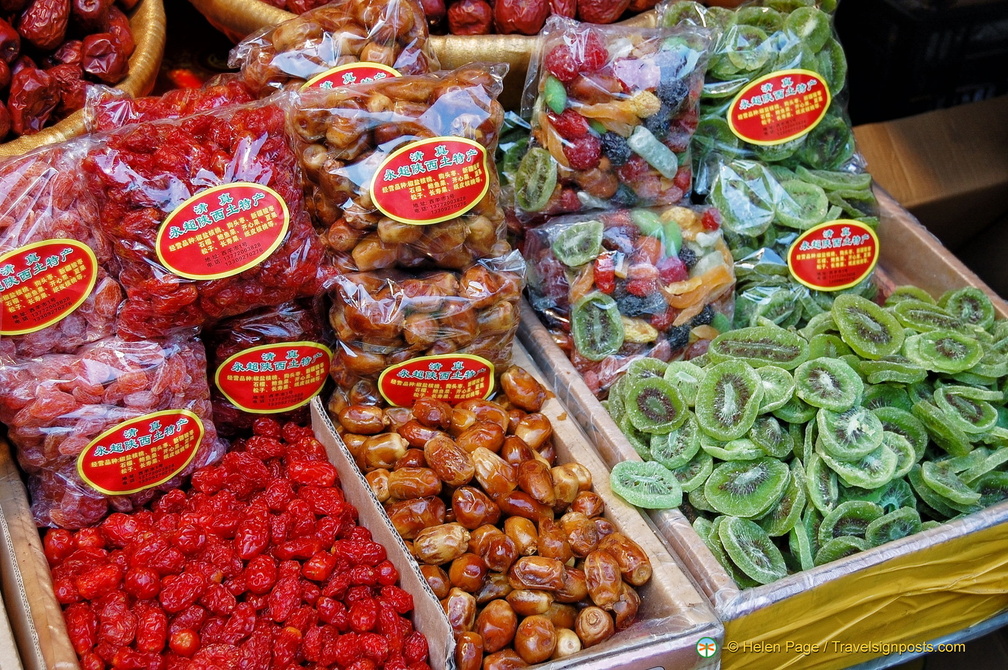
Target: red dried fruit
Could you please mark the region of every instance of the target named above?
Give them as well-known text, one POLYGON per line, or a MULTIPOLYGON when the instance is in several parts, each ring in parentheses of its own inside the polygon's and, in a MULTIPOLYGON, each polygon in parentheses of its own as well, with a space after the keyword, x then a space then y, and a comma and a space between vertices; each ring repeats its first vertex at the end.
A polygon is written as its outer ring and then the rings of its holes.
POLYGON ((547 71, 559 80, 566 83, 574 80, 579 75, 579 64, 575 58, 571 47, 565 44, 557 45, 547 53, 544 59, 544 65, 547 71))
POLYGON ((701 218, 701 224, 704 229, 710 231, 716 231, 722 226, 722 215, 718 209, 712 207, 705 210, 701 218))
POLYGON ((473 35, 488 34, 492 32, 494 18, 492 7, 484 0, 458 0, 448 8, 447 13, 449 32, 456 35, 473 35))
POLYGON ((563 138, 570 140, 582 137, 589 134, 590 130, 588 122, 585 118, 572 109, 568 108, 558 115, 551 112, 547 112, 547 116, 552 124, 563 138))
POLYGON ((85 37, 82 44, 81 65, 84 71, 106 84, 114 85, 124 78, 128 70, 128 56, 115 36, 110 33, 96 33, 85 37))
POLYGON ((615 288, 615 261, 612 252, 606 251, 599 254, 594 263, 594 280, 596 288, 606 294, 611 294, 615 288))
POLYGON ((72 0, 71 9, 71 16, 79 28, 87 32, 98 32, 105 28, 108 20, 109 9, 112 4, 112 0, 72 0))
POLYGON ((0 60, 4 61, 8 65, 14 61, 20 53, 21 45, 21 35, 6 21, 0 18, 0 60))
POLYGON ((550 0, 550 8, 552 14, 569 18, 574 18, 577 7, 577 0, 550 0))
POLYGON ((497 31, 502 34, 520 33, 527 35, 535 35, 541 30, 550 13, 550 7, 549 0, 495 0, 494 9, 494 15, 497 31))
POLYGON ((68 0, 35 0, 21 15, 17 25, 18 31, 23 38, 42 51, 52 51, 64 41, 70 17, 70 4, 68 0))
POLYGON ((667 285, 675 282, 684 281, 689 278, 689 272, 682 260, 675 256, 667 256, 660 259, 657 264, 658 271, 661 282, 667 285))
POLYGON ((11 126, 14 132, 20 135, 32 134, 41 130, 60 101, 59 87, 57 81, 50 75, 44 71, 34 67, 26 67, 15 72, 12 77, 8 102, 8 107, 11 117, 11 126))
POLYGON ((601 142, 597 136, 589 134, 563 144, 563 151, 572 168, 579 170, 589 170, 598 166, 601 155, 601 142))
MULTIPOLYGON (((594 72, 600 69, 605 65, 609 58, 609 54, 603 39, 595 30, 587 29, 584 34, 583 41, 583 51, 582 60, 583 72, 594 72)), ((581 5, 586 0, 578 0, 578 9, 581 10, 581 5)), ((589 21, 593 23, 603 23, 600 21, 589 21)))
POLYGON ((577 16, 579 20, 587 23, 606 24, 615 22, 628 8, 631 0, 577 0, 577 16))

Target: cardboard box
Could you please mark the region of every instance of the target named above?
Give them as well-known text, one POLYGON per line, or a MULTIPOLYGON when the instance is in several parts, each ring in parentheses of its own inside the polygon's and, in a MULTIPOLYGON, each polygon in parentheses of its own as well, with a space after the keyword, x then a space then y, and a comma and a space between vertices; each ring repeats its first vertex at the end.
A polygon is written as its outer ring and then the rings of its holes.
MULTIPOLYGON (((965 518, 757 588, 740 590, 677 509, 653 512, 652 520, 697 581, 725 626, 725 645, 722 658, 724 668, 840 668, 900 650, 895 645, 921 644, 975 624, 1008 609, 1008 502, 965 518)), ((884 193, 878 193, 882 210, 880 273, 883 281, 895 285, 912 283, 938 295, 948 288, 982 284, 964 265, 946 253, 936 239, 884 193)), ((585 427, 607 465, 640 458, 525 303, 519 336, 577 420, 585 427)), ((1008 316, 1008 304, 992 295, 1000 316, 1008 316)))
POLYGON ((888 122, 863 125, 854 128, 858 149, 865 157, 875 181, 892 195, 953 251, 993 221, 1008 212, 1008 95, 992 99, 888 122))

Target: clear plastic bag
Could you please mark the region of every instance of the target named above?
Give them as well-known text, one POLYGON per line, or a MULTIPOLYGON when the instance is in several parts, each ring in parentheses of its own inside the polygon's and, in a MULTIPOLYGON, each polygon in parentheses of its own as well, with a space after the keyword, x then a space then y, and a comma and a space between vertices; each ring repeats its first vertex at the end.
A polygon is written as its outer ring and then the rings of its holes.
POLYGON ((281 106, 274 100, 232 106, 179 119, 136 123, 98 137, 82 164, 100 206, 102 232, 111 239, 122 268, 119 278, 128 293, 116 327, 120 336, 139 339, 163 335, 174 330, 197 327, 259 307, 278 304, 317 293, 324 253, 303 204, 301 173, 284 132, 285 117, 281 106))
POLYGON ((123 297, 122 289, 115 280, 116 266, 111 246, 98 232, 99 210, 77 167, 88 145, 88 140, 78 140, 8 159, 0 165, 0 301, 0 361, 9 361, 51 353, 72 352, 82 345, 113 334, 117 309, 123 297))
POLYGON ((206 378, 206 359, 203 346, 196 338, 173 337, 161 344, 153 341, 127 342, 113 336, 86 346, 75 354, 49 354, 0 367, 0 419, 6 424, 20 464, 28 473, 33 515, 38 525, 77 528, 96 524, 110 511, 128 511, 150 499, 156 491, 177 488, 183 477, 197 468, 218 460, 227 446, 216 437, 206 378), (122 443, 104 453, 95 447, 107 431, 138 418, 165 411, 172 412, 142 422, 145 428, 157 421, 164 423, 153 430, 172 431, 160 440, 149 432, 146 446, 143 427, 124 437, 139 441, 131 445, 122 443), (100 469, 121 469, 116 486, 124 494, 112 494, 107 479, 101 479, 107 494, 86 483, 80 472, 91 472, 78 459, 100 469), (201 441, 184 444, 166 444, 176 432, 167 426, 186 426, 178 435, 191 437, 195 417, 201 425, 201 441), (171 464, 188 456, 178 469, 171 464), (180 456, 171 451, 187 447, 180 456), (101 463, 103 457, 116 463, 101 463))
POLYGON ((388 0, 379 4, 368 0, 338 0, 304 13, 278 26, 267 28, 247 38, 232 50, 229 60, 229 67, 239 68, 250 89, 260 96, 289 85, 297 86, 333 68, 358 62, 375 63, 393 68, 401 75, 420 74, 439 69, 439 61, 429 45, 427 24, 421 5, 414 0, 388 0))
POLYGON ((617 25, 597 26, 555 16, 550 18, 538 41, 525 84, 522 113, 531 118, 532 135, 528 150, 517 170, 513 184, 516 213, 521 220, 532 221, 548 215, 589 210, 676 204, 690 195, 692 168, 689 146, 697 123, 697 113, 709 40, 705 28, 637 28, 617 25))
POLYGON ((363 272, 391 268, 463 270, 479 258, 497 257, 508 253, 504 215, 499 203, 499 184, 493 160, 504 113, 497 100, 507 66, 474 63, 453 71, 388 79, 357 87, 320 91, 304 91, 295 98, 290 114, 291 131, 307 181, 306 202, 326 246, 345 260, 341 264, 363 272))

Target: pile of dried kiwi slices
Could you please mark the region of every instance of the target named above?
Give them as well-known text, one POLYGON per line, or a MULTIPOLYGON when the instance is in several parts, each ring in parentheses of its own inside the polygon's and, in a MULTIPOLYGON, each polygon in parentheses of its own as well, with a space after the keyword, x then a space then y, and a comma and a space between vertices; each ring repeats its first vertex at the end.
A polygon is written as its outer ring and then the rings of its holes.
POLYGON ((783 329, 770 322, 720 334, 700 359, 667 363, 651 359, 636 361, 611 390, 606 407, 644 462, 618 463, 611 474, 611 489, 632 503, 645 508, 681 507, 706 545, 742 587, 763 584, 905 536, 1008 499, 1008 320, 997 320, 988 296, 973 287, 948 292, 937 301, 920 288, 904 287, 893 292, 883 306, 856 295, 843 295, 800 330, 783 329))

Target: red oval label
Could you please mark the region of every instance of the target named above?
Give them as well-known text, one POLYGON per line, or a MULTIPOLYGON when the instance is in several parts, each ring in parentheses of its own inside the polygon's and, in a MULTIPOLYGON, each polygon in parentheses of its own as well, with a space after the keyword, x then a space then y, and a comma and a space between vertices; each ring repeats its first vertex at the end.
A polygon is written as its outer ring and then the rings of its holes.
POLYGON ((271 344, 249 348, 226 359, 217 369, 214 377, 216 385, 225 397, 236 407, 247 412, 261 414, 279 413, 295 409, 307 403, 321 391, 327 379, 332 358, 331 349, 314 342, 300 341, 296 342, 271 344))
POLYGON ((10 336, 31 333, 57 323, 78 308, 92 292, 97 279, 98 264, 94 252, 86 245, 73 239, 51 239, 27 245, 0 256, 0 335, 10 336))
POLYGON ((777 145, 799 138, 812 130, 824 117, 830 105, 832 97, 828 87, 819 74, 807 70, 793 69, 775 72, 753 81, 736 96, 728 110, 727 121, 733 133, 744 141, 759 145, 777 145))
POLYGON ((190 198, 167 217, 158 232, 155 247, 158 258, 169 271, 186 278, 202 280, 223 278, 237 274, 262 262, 281 244, 288 230, 290 218, 286 203, 275 191, 262 185, 242 182, 213 187, 190 198))
POLYGON ((130 494, 162 484, 180 473, 193 459, 204 435, 204 424, 193 412, 186 410, 166 410, 145 415, 122 423, 107 431, 91 442, 78 458, 77 468, 82 481, 105 495, 119 495, 130 494))
POLYGON ((397 406, 412 406, 418 398, 432 398, 451 403, 474 398, 488 398, 494 387, 494 365, 481 357, 464 354, 448 354, 416 358, 388 368, 379 376, 378 386, 380 393, 391 404, 397 406))
POLYGON ((411 143, 393 152, 375 172, 371 185, 372 200, 379 210, 390 218, 403 223, 422 225, 436 223, 460 216, 478 203, 487 192, 490 180, 488 176, 485 147, 472 140, 454 137, 437 137, 411 143))
POLYGON ((393 68, 383 64, 370 62, 358 62, 344 65, 333 68, 310 79, 302 86, 301 90, 315 89, 328 90, 345 86, 351 86, 361 84, 367 84, 382 80, 402 76, 399 72, 393 68))
POLYGON ((818 225, 804 232, 797 238, 788 251, 787 261, 792 276, 800 283, 815 290, 835 291, 853 287, 869 276, 876 266, 879 256, 879 240, 874 230, 860 222, 852 220, 838 220, 818 225))

